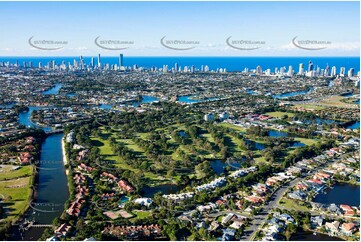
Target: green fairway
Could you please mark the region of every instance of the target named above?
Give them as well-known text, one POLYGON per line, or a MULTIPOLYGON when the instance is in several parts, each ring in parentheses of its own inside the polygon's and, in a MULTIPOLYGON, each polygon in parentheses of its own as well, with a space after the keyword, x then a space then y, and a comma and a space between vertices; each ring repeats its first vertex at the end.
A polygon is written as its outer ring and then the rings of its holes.
MULTIPOLYGON (((104 160, 112 162, 116 166, 126 170, 130 170, 136 173, 142 171, 129 165, 120 157, 113 152, 109 140, 95 137, 90 137, 94 146, 98 147, 101 155, 104 160)), ((119 139, 116 141, 118 141, 125 144, 128 148, 133 150, 137 152, 142 152, 142 150, 129 139, 119 139)), ((144 172, 144 177, 153 180, 158 180, 159 176, 156 174, 149 172, 144 172)), ((102 137, 107 137, 112 135, 113 134, 107 133, 102 129, 101 128, 102 133, 102 137)))
POLYGON ((285 115, 287 115, 289 117, 294 117, 295 115, 294 113, 284 112, 270 112, 266 113, 266 115, 276 118, 281 118, 285 115))
POLYGON ((310 146, 308 145, 312 145, 318 142, 317 141, 317 140, 305 138, 295 138, 295 140, 300 142, 305 143, 303 144, 310 146))
POLYGON ((229 128, 242 132, 246 132, 246 128, 241 127, 236 125, 224 122, 220 123, 219 125, 224 127, 229 128))

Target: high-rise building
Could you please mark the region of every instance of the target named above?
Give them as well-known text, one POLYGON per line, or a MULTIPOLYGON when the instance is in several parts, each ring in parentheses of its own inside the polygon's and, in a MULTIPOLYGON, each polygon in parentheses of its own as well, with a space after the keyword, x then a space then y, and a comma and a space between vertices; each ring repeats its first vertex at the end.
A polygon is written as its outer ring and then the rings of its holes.
POLYGON ((350 68, 348 72, 348 77, 353 77, 354 75, 354 68, 350 68))
POLYGON ((294 73, 292 65, 290 65, 288 71, 288 76, 293 76, 294 73))
POLYGON ((327 65, 325 70, 324 73, 325 76, 329 76, 330 74, 330 68, 328 64, 327 65))
POLYGON ((82 56, 80 56, 80 64, 79 62, 80 66, 80 69, 83 70, 84 68, 84 60, 82 56))
POLYGON ((313 63, 312 61, 309 61, 308 68, 308 72, 313 71, 314 68, 313 63))
POLYGON ((177 72, 178 72, 179 67, 178 64, 179 63, 175 63, 174 67, 174 71, 177 72))
POLYGON ((256 73, 258 74, 262 74, 262 70, 261 66, 257 66, 256 69, 256 73))
POLYGON ((124 66, 123 59, 123 54, 120 54, 119 57, 119 67, 123 67, 124 66))
POLYGON ((337 72, 336 74, 336 66, 333 66, 331 69, 331 75, 332 77, 336 76, 337 72))
POLYGON ((280 75, 284 75, 286 71, 286 67, 281 67, 280 70, 280 75))
POLYGON ((209 68, 207 64, 204 68, 204 72, 209 72, 209 68))
POLYGON ((95 66, 95 61, 93 56, 91 59, 91 67, 94 68, 95 66))
POLYGON ((102 67, 100 54, 98 54, 98 68, 101 68, 102 67))
POLYGON ((345 67, 341 67, 340 70, 340 76, 345 76, 345 71, 346 71, 345 67))
POLYGON ((270 76, 271 74, 271 69, 268 68, 265 72, 266 77, 267 76, 270 76))
POLYGON ((304 72, 304 65, 305 64, 301 63, 299 65, 299 70, 298 74, 302 75, 304 72))

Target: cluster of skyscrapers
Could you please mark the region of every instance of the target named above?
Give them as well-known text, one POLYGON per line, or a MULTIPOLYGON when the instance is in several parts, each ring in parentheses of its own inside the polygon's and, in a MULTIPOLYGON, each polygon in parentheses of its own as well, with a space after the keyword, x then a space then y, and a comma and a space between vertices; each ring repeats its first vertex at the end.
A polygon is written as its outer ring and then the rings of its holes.
MULTIPOLYGON (((281 76, 286 76, 291 77, 295 75, 301 75, 311 77, 334 77, 339 76, 343 77, 346 76, 350 77, 357 76, 361 76, 359 71, 355 76, 355 72, 354 68, 350 68, 347 72, 345 67, 340 67, 339 71, 338 73, 335 65, 331 67, 327 64, 324 70, 317 66, 315 67, 312 61, 309 61, 306 70, 304 63, 299 64, 298 72, 295 72, 292 65, 287 68, 285 67, 275 68, 274 72, 271 72, 271 69, 266 69, 264 72, 259 64, 254 70, 244 69, 243 73, 252 75, 281 76)), ((98 54, 96 63, 94 56, 91 58, 89 63, 86 63, 82 55, 78 59, 74 59, 72 63, 63 61, 58 65, 54 59, 50 61, 44 66, 40 61, 38 64, 38 69, 53 70, 69 70, 73 71, 80 70, 88 71, 97 70, 117 70, 121 71, 130 70, 138 70, 138 65, 133 65, 133 67, 124 67, 124 58, 123 53, 119 55, 118 63, 116 64, 103 63, 100 53, 98 54)), ((223 73, 227 72, 226 68, 218 68, 215 70, 210 70, 209 65, 202 65, 200 69, 195 67, 194 65, 181 67, 176 63, 170 69, 168 65, 163 65, 161 68, 153 66, 149 70, 153 72, 174 73, 191 73, 200 72, 205 73, 210 72, 223 73)), ((17 60, 14 65, 9 62, 0 62, 0 67, 21 67, 17 60)), ((34 68, 32 60, 28 62, 23 62, 22 68, 34 68)))
POLYGON ((177 64, 179 63, 175 63, 174 67, 170 68, 169 69, 168 65, 163 65, 162 69, 161 69, 163 73, 169 73, 167 72, 178 73, 182 73, 180 72, 186 73, 203 72, 201 73, 214 72, 221 73, 225 73, 227 72, 226 68, 217 68, 215 71, 210 69, 208 65, 201 65, 201 68, 199 69, 197 68, 193 65, 189 67, 190 66, 184 66, 183 70, 182 67, 177 64))
MULTIPOLYGON (((250 72, 248 68, 245 68, 243 72, 246 73, 254 73, 260 75, 264 75, 269 76, 273 75, 286 76, 291 77, 295 75, 302 75, 310 77, 334 77, 339 76, 343 77, 347 75, 348 77, 352 77, 355 76, 355 72, 354 68, 350 68, 346 74, 346 68, 344 67, 340 67, 340 69, 338 73, 337 70, 336 66, 334 66, 330 67, 327 63, 326 69, 322 69, 318 66, 315 67, 312 61, 309 61, 307 69, 305 69, 304 63, 300 63, 298 72, 296 74, 291 64, 288 69, 285 67, 278 68, 277 66, 272 74, 271 69, 268 69, 263 72, 261 66, 257 66, 255 70, 251 71, 250 72)), ((360 72, 358 72, 356 76, 360 76, 360 72)))

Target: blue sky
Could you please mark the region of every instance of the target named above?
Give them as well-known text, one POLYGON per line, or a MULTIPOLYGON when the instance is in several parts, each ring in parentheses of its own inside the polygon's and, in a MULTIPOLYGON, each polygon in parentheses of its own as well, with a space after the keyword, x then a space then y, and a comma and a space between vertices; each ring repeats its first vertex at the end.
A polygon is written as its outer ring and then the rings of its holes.
POLYGON ((113 56, 121 52, 129 56, 359 56, 360 48, 360 23, 359 2, 0 2, 0 28, 2 38, 0 38, 0 56, 57 56, 82 55, 86 56, 98 54, 113 56), (40 50, 31 46, 27 41, 33 36, 32 41, 41 40, 66 41, 66 44, 49 45, 51 47, 63 47, 58 50, 40 50), (95 45, 94 40, 98 35, 100 40, 128 41, 132 43, 117 45, 101 45, 108 47, 129 47, 125 50, 106 50, 95 45), (292 39, 297 36, 297 40, 309 40, 326 41, 328 44, 302 45, 304 47, 327 47, 321 50, 306 50, 299 48, 292 44, 292 39), (261 44, 243 45, 232 45, 239 47, 258 47, 254 50, 239 50, 227 45, 225 40, 232 35, 231 40, 246 40, 262 42, 261 44), (167 45, 173 47, 194 47, 189 50, 179 50, 169 49, 161 45, 160 39, 165 36, 165 40, 183 40, 194 42, 186 45, 167 45))

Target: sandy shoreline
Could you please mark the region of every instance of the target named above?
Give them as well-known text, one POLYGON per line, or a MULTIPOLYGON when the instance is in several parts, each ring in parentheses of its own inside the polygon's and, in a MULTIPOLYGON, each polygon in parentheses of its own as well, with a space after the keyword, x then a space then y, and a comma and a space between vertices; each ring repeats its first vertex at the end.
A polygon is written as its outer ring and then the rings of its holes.
POLYGON ((67 165, 68 163, 67 155, 66 154, 65 149, 65 145, 64 136, 62 139, 62 143, 61 141, 62 145, 62 154, 64 165, 67 165))

